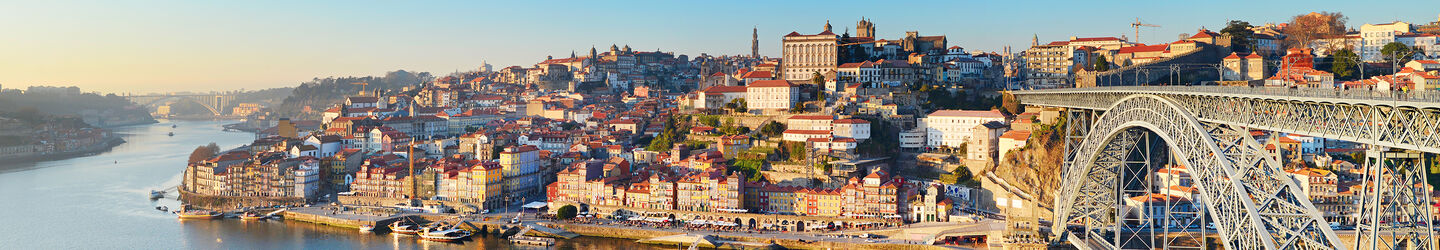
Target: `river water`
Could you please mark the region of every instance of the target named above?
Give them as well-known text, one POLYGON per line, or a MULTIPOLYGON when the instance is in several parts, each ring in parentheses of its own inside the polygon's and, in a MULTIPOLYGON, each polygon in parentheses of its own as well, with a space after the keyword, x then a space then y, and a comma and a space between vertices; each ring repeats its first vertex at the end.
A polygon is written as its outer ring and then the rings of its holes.
MULTIPOLYGON (((163 121, 157 124, 131 126, 114 129, 128 141, 109 151, 89 156, 61 160, 29 163, 0 163, 0 249, 460 249, 487 249, 530 248, 510 245, 493 236, 481 237, 460 244, 417 241, 414 237, 383 234, 363 234, 351 229, 342 229, 300 222, 267 221, 249 222, 232 219, 209 221, 180 221, 173 214, 156 210, 156 206, 180 207, 173 198, 153 201, 148 199, 149 190, 178 186, 187 156, 196 147, 213 142, 225 149, 241 146, 254 140, 253 133, 221 132, 221 126, 236 121, 163 121)), ((633 249, 650 247, 622 239, 582 237, 560 242, 556 249, 633 249)))

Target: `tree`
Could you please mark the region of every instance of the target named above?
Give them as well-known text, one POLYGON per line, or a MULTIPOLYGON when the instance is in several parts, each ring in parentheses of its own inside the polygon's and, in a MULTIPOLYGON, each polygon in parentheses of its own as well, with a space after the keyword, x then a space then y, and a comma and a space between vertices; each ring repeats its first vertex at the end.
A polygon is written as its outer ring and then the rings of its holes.
POLYGON ((1008 92, 1004 92, 1001 97, 1001 111, 1010 114, 1019 114, 1023 111, 1019 101, 1012 93, 1008 92))
POLYGON ((1331 56, 1333 59, 1330 70, 1334 74, 1337 79, 1350 79, 1349 77, 1353 75, 1355 71, 1355 67, 1359 66, 1358 57, 1351 49, 1346 48, 1335 51, 1331 56))
POLYGON ((747 103, 745 98, 735 98, 725 105, 726 108, 731 110, 734 113, 743 113, 748 111, 747 103))
POLYGON ((1231 36, 1231 49, 1238 52, 1248 52, 1252 51, 1252 39, 1254 32, 1250 29, 1251 25, 1247 22, 1238 20, 1231 20, 1224 29, 1219 32, 1231 36))
POLYGON ((816 95, 817 99, 822 97, 825 89, 824 87, 826 82, 826 78, 822 74, 818 72, 813 72, 811 82, 816 88, 817 86, 817 91, 816 95))
POLYGON ((193 150, 189 157, 189 163, 195 163, 207 160, 215 156, 220 150, 218 146, 214 143, 210 143, 209 145, 197 147, 195 150, 193 150))
POLYGON ((572 219, 575 218, 578 213, 578 209, 572 205, 564 205, 557 210, 557 218, 564 220, 572 219))
POLYGON ((775 121, 771 121, 763 125, 760 130, 761 133, 769 137, 774 137, 781 136, 786 129, 785 125, 775 121))
POLYGON ((1392 42, 1383 46, 1381 50, 1381 55, 1388 61, 1393 62, 1397 62, 1400 64, 1406 63, 1412 56, 1412 52, 1411 47, 1399 42, 1392 42))
POLYGON ((1348 18, 1338 12, 1311 12, 1313 13, 1299 15, 1292 17, 1288 25, 1284 30, 1286 36, 1285 43, 1288 48, 1300 48, 1307 47, 1310 41, 1321 38, 1329 38, 1339 36, 1345 34, 1346 24, 1348 18))
POLYGON ((1099 55, 1096 59, 1093 68, 1097 71, 1108 71, 1109 69, 1110 64, 1107 59, 1104 55, 1099 55))
POLYGON ((719 127, 720 125, 718 117, 714 116, 706 115, 707 116, 702 116, 698 119, 700 123, 706 126, 715 127, 719 127))

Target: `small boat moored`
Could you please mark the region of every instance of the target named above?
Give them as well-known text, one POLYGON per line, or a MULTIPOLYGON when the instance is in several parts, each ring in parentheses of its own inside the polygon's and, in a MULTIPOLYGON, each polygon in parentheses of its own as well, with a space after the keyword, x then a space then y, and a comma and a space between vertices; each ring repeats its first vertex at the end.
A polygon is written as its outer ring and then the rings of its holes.
POLYGON ((246 212, 240 216, 241 219, 247 221, 256 221, 266 219, 264 218, 268 217, 263 214, 261 214, 253 212, 246 212))
POLYGON ((359 231, 362 233, 369 233, 374 231, 375 227, 375 226, 366 224, 368 225, 360 225, 359 227, 359 231))
POLYGON ((414 223, 405 221, 397 221, 389 225, 389 230, 395 233, 400 234, 414 235, 419 233, 420 229, 420 226, 414 223))
POLYGON ((450 229, 436 230, 426 229, 418 235, 424 240, 443 242, 457 242, 462 240, 467 237, 471 236, 470 232, 466 230, 453 228, 448 228, 450 229))
POLYGON ((212 211, 200 210, 185 210, 176 212, 179 219, 203 219, 208 220, 220 218, 222 213, 212 211))

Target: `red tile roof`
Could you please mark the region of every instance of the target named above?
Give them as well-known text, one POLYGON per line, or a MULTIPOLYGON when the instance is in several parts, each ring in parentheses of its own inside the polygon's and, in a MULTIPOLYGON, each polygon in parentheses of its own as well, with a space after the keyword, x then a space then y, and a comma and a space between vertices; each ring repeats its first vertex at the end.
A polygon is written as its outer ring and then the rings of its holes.
POLYGON ((750 87, 795 87, 786 80, 761 80, 757 81, 751 83, 746 86, 750 87))
POLYGON ((747 73, 741 78, 765 78, 770 79, 768 78, 773 78, 773 76, 772 72, 768 71, 752 71, 747 73))

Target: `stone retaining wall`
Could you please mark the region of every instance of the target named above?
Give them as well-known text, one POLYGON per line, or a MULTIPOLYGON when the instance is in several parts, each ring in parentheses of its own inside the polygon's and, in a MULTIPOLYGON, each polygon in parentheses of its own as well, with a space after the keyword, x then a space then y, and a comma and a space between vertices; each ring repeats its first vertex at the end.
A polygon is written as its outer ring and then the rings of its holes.
POLYGON ((306 199, 295 197, 255 197, 223 196, 205 195, 179 190, 181 203, 195 207, 213 210, 223 210, 234 209, 242 207, 285 205, 296 206, 301 206, 306 204, 306 199))

